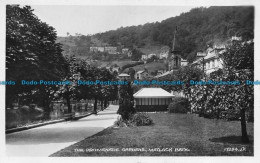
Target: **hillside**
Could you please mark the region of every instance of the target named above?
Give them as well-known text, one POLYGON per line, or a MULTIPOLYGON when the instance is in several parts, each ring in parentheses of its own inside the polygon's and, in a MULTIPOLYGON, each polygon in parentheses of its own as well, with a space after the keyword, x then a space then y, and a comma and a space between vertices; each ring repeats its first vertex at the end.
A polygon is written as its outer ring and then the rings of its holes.
MULTIPOLYGON (((138 71, 147 69, 149 72, 153 72, 157 70, 166 70, 168 69, 165 63, 161 61, 157 61, 159 62, 154 62, 138 65, 130 68, 133 68, 136 72, 138 71)), ((124 72, 128 72, 129 70, 129 68, 128 68, 124 70, 124 72)))
POLYGON ((212 45, 221 43, 226 41, 233 36, 242 36, 246 39, 248 37, 253 38, 254 22, 254 7, 239 7, 221 6, 223 7, 196 8, 191 10, 190 12, 184 13, 178 16, 167 19, 161 22, 149 23, 143 25, 120 28, 116 30, 106 32, 94 35, 99 39, 112 45, 116 45, 119 43, 130 47, 135 46, 140 49, 155 45, 167 46, 171 47, 175 29, 177 26, 176 41, 176 49, 181 51, 182 56, 190 60, 194 59, 195 55, 198 50, 204 50, 208 44, 212 45))
POLYGON ((178 16, 169 18, 161 22, 149 23, 143 25, 117 28, 118 29, 96 34, 92 36, 69 36, 64 38, 60 38, 56 41, 63 44, 64 53, 71 54, 75 54, 78 56, 89 56, 93 55, 89 51, 89 46, 103 46, 110 45, 108 46, 127 47, 132 49, 136 49, 146 54, 153 53, 159 53, 171 47, 174 34, 174 32, 177 28, 176 37, 176 43, 175 50, 179 50, 182 56, 190 61, 194 59, 197 51, 206 49, 207 45, 214 46, 214 44, 221 44, 225 42, 233 36, 241 36, 245 39, 254 37, 254 7, 249 7, 213 6, 215 7, 204 8, 204 7, 192 9, 190 12, 184 13, 178 16))

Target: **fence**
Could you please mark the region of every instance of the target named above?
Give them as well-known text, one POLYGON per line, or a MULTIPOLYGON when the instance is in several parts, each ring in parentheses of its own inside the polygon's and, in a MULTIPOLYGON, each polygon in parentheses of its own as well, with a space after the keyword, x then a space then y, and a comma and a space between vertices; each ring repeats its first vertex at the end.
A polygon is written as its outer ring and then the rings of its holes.
MULTIPOLYGON (((6 129, 14 128, 42 122, 60 119, 65 119, 69 117, 68 112, 68 107, 65 101, 53 101, 50 106, 50 112, 44 112, 44 108, 39 108, 36 104, 32 104, 28 106, 15 107, 11 109, 11 108, 6 109, 6 129)), ((71 101, 71 106, 73 114, 73 115, 78 116, 86 114, 93 112, 94 106, 94 101, 92 100, 86 100, 78 102, 76 101, 71 101)), ((101 110, 101 104, 99 101, 97 110, 101 110)))

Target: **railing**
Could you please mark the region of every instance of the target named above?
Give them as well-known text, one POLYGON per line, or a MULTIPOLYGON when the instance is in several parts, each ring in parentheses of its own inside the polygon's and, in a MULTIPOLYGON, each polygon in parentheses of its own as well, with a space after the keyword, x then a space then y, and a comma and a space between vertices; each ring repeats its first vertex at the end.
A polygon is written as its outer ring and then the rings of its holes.
MULTIPOLYGON (((41 108, 38 108, 36 105, 32 104, 29 106, 22 106, 10 109, 6 109, 6 129, 14 128, 31 125, 32 124, 42 123, 44 122, 63 119, 68 120, 74 119, 89 114, 93 112, 94 106, 93 101, 83 102, 75 102, 71 104, 72 112, 73 113, 68 113, 68 108, 66 104, 60 101, 54 101, 50 107, 50 112, 45 112, 45 110, 41 108), (31 105, 35 107, 32 108, 31 105)), ((102 109, 101 108, 100 104, 98 104, 98 110, 102 109)))

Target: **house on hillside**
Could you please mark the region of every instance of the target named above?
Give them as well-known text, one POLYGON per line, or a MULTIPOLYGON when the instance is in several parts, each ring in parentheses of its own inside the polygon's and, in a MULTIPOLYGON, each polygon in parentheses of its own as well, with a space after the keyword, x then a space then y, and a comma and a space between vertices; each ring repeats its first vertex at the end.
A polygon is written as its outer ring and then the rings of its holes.
POLYGON ((166 52, 161 52, 159 55, 159 59, 167 59, 169 54, 169 51, 164 51, 166 52))
MULTIPOLYGON (((158 74, 157 76, 153 77, 157 79, 170 75, 173 74, 174 70, 170 70, 172 71, 168 71, 161 74, 158 74)), ((176 70, 175 69, 175 71, 176 71, 176 70)))
POLYGON ((90 47, 90 52, 107 52, 109 54, 118 54, 117 49, 117 47, 113 47, 109 46, 108 47, 104 47, 100 46, 102 47, 90 47))
POLYGON ((203 69, 203 65, 204 67, 204 72, 207 74, 209 74, 213 72, 223 68, 223 62, 221 58, 218 56, 221 54, 225 51, 225 46, 216 46, 213 48, 209 47, 206 51, 207 52, 201 52, 197 53, 198 59, 194 61, 191 65, 192 66, 198 68, 203 69), (206 57, 201 57, 201 56, 205 56, 206 57))
POLYGON ((90 47, 90 52, 105 52, 105 48, 103 47, 90 47))
POLYGON ((138 112, 146 112, 163 111, 167 111, 168 106, 172 100, 172 98, 175 96, 173 95, 161 88, 143 88, 141 89, 133 95, 135 100, 135 105, 137 113, 138 112))
POLYGON ((242 39, 242 37, 234 36, 232 36, 231 39, 231 41, 241 41, 242 39))
POLYGON ((223 61, 220 57, 220 55, 224 53, 227 45, 232 44, 232 41, 241 41, 242 39, 242 37, 232 36, 227 42, 223 43, 217 43, 212 47, 208 47, 206 51, 205 52, 201 52, 201 51, 197 53, 197 60, 194 61, 191 65, 191 66, 203 69, 203 65, 204 66, 204 70, 206 74, 211 74, 211 73, 220 69, 223 69, 223 61))
POLYGON ((182 58, 181 59, 181 66, 186 66, 190 63, 188 61, 182 58))
POLYGON ((145 55, 142 55, 141 60, 144 61, 148 59, 148 57, 145 53, 145 55))
POLYGON ((125 73, 122 73, 118 75, 119 80, 130 80, 131 79, 130 75, 129 75, 125 73))
POLYGON ((223 62, 221 58, 218 56, 225 51, 221 50, 222 49, 210 49, 210 52, 209 50, 206 57, 204 57, 204 59, 205 73, 208 74, 212 73, 213 72, 223 68, 223 62))
POLYGON ((117 71, 115 72, 119 72, 120 68, 119 66, 116 66, 112 68, 112 72, 117 71))
POLYGON ((202 58, 199 58, 197 59, 191 63, 191 66, 195 68, 201 69, 202 71, 203 67, 202 60, 203 62, 202 58))
POLYGON ((134 77, 136 78, 134 79, 139 79, 139 80, 149 77, 148 71, 147 73, 145 70, 141 70, 141 71, 136 72, 134 77))
POLYGON ((106 52, 109 54, 118 54, 117 51, 117 47, 105 47, 104 51, 105 49, 105 53, 106 52))
POLYGON ((165 70, 158 70, 156 76, 161 75, 167 71, 165 70))
POLYGON ((128 48, 123 48, 122 50, 122 54, 125 55, 129 56, 127 57, 132 57, 132 51, 128 48))
POLYGON ((150 54, 148 54, 148 58, 151 58, 153 56, 158 56, 156 54, 152 53, 150 54))

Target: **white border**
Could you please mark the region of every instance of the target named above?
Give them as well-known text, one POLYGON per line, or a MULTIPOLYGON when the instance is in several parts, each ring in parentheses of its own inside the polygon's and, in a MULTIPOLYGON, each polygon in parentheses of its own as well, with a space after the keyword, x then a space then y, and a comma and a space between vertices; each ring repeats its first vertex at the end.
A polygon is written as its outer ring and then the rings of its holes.
MULTIPOLYGON (((229 156, 221 157, 223 156, 213 157, 212 156, 206 157, 190 157, 192 156, 184 157, 123 157, 93 157, 75 158, 77 157, 69 158, 46 158, 36 157, 26 158, 28 157, 14 158, 16 157, 10 158, 6 157, 5 152, 5 117, 4 113, 5 95, 5 88, 2 86, 0 86, 0 153, 0 162, 7 163, 11 162, 40 163, 47 163, 68 162, 97 162, 95 163, 104 162, 138 162, 142 163, 159 162, 201 162, 199 163, 208 162, 217 163, 224 162, 259 162, 260 158, 259 157, 260 152, 259 148, 260 124, 259 115, 260 113, 258 109, 260 105, 260 100, 256 100, 259 98, 260 86, 255 86, 255 119, 254 134, 255 132, 254 141, 254 157, 239 157, 229 156)), ((22 0, 2 0, 0 3, 0 53, 1 51, 0 60, 0 80, 5 80, 5 4, 38 5, 134 5, 167 6, 233 6, 240 5, 255 6, 255 45, 260 45, 259 42, 260 32, 259 34, 260 25, 259 27, 260 10, 259 5, 260 1, 254 0, 217 0, 149 0, 83 0, 22 0)), ((260 80, 260 75, 259 71, 260 65, 260 51, 259 47, 255 46, 255 80, 260 80)))

